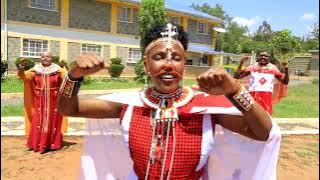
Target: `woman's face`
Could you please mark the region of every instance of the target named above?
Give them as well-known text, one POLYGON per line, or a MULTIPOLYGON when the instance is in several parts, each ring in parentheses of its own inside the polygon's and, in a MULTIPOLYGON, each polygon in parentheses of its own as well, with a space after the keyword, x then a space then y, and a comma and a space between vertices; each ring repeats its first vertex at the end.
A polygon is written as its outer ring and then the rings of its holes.
POLYGON ((185 62, 185 53, 183 49, 178 45, 174 43, 172 44, 171 55, 171 60, 168 59, 168 51, 166 47, 166 43, 164 42, 156 45, 145 54, 145 59, 144 64, 145 72, 150 76, 152 83, 157 91, 161 93, 169 93, 173 92, 178 89, 179 83, 182 79, 184 70, 185 62))
POLYGON ((41 62, 43 66, 50 66, 52 63, 52 57, 51 53, 47 52, 46 52, 42 54, 41 57, 41 62))

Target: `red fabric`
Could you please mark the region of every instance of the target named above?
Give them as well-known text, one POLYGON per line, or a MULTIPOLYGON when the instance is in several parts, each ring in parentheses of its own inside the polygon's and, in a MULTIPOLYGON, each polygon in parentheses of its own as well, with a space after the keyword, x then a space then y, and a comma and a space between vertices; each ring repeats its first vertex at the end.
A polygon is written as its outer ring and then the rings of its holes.
POLYGON ((274 83, 273 99, 272 103, 275 104, 279 103, 281 99, 282 98, 287 96, 288 92, 288 85, 286 85, 280 82, 276 82, 278 83, 274 83))
MULTIPOLYGON (((195 180, 200 178, 203 173, 203 168, 198 171, 196 169, 200 159, 202 132, 202 123, 203 115, 193 115, 191 116, 179 116, 179 121, 176 122, 175 133, 176 131, 176 146, 172 171, 170 175, 170 179, 182 179, 195 180)), ((142 107, 134 107, 132 118, 129 131, 129 144, 130 154, 134 164, 134 170, 139 179, 144 179, 147 168, 150 147, 152 135, 152 129, 150 123, 150 108, 142 107)), ((161 174, 161 163, 157 162, 150 166, 149 179, 159 179, 161 174)), ((168 153, 167 156, 165 170, 166 175, 168 173, 171 157, 173 141, 172 137, 172 133, 170 133, 168 153)), ((123 112, 125 111, 126 107, 125 105, 123 112)), ((162 151, 161 158, 164 155, 162 151)))
MULTIPOLYGON (((288 85, 286 85, 276 80, 276 82, 274 82, 274 87, 273 89, 272 98, 271 102, 274 104, 279 103, 281 100, 281 98, 286 97, 288 93, 288 85)), ((276 76, 274 77, 282 77, 284 76, 274 64, 269 63, 267 69, 263 69, 262 67, 257 64, 251 65, 246 68, 245 71, 253 72, 257 72, 273 74, 276 76)), ((249 76, 242 79, 236 80, 238 81, 244 86, 248 89, 250 80, 249 76)), ((271 116, 272 113, 272 104, 271 106, 271 110, 269 112, 271 116)), ((265 104, 264 102, 260 102, 259 104, 265 104)), ((261 105, 266 108, 268 108, 264 105, 261 105)), ((268 101, 269 103, 269 99, 264 101, 268 101)))
POLYGON ((272 93, 270 92, 250 92, 251 95, 257 103, 259 103, 271 116, 272 114, 272 107, 273 109, 272 102, 272 93))
POLYGON ((35 108, 30 131, 27 143, 27 146, 35 151, 39 151, 42 153, 49 149, 56 150, 61 148, 62 142, 62 135, 61 131, 62 117, 57 111, 57 97, 60 85, 62 80, 59 76, 59 72, 57 72, 48 76, 43 76, 40 74, 36 74, 33 82, 34 86, 34 106, 35 108))
POLYGON ((233 106, 231 102, 223 95, 209 95, 205 96, 202 92, 201 94, 195 95, 191 101, 186 105, 179 108, 179 114, 182 115, 188 116, 190 111, 193 107, 224 107, 226 108, 231 107, 233 106))

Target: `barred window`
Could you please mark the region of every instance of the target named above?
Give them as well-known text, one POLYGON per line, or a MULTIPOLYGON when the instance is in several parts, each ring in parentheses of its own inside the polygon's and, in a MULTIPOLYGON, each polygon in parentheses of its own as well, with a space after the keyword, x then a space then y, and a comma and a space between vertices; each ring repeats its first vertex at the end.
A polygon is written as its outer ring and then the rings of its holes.
POLYGON ((81 52, 82 54, 87 53, 94 53, 98 56, 102 56, 101 52, 102 48, 102 46, 101 45, 89 44, 82 44, 81 52))
POLYGON ((128 62, 131 63, 136 63, 140 60, 142 56, 141 53, 141 49, 137 48, 131 48, 129 49, 129 53, 128 62))
POLYGON ((27 39, 23 39, 23 51, 22 55, 26 57, 32 57, 39 58, 43 52, 47 52, 48 50, 48 41, 46 40, 27 39))
POLYGON ((119 13, 119 21, 126 22, 132 22, 132 8, 122 7, 121 6, 119 13))
POLYGON ((199 22, 198 23, 198 33, 205 34, 207 34, 207 23, 199 22))
POLYGON ((56 10, 56 0, 30 0, 30 7, 43 9, 50 10, 56 10))

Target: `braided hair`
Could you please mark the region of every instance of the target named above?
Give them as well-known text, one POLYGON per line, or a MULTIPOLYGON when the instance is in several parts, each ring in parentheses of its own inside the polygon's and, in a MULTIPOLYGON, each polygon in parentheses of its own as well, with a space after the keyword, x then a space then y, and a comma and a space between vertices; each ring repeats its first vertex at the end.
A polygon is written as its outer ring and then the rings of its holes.
MULTIPOLYGON (((162 37, 161 32, 164 32, 167 24, 166 22, 165 24, 157 25, 152 28, 151 29, 149 32, 147 32, 145 36, 141 41, 142 48, 144 49, 153 41, 157 39, 162 37)), ((181 43, 183 46, 185 51, 187 50, 188 46, 188 34, 184 31, 182 26, 174 24, 174 26, 176 26, 177 27, 178 35, 176 39, 181 42, 181 43)))

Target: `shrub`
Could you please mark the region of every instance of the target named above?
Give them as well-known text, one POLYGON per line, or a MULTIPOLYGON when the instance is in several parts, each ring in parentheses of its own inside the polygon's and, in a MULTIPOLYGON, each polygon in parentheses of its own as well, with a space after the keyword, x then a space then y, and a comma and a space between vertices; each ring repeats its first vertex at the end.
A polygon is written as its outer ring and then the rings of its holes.
POLYGON ((118 57, 116 58, 112 58, 110 59, 111 63, 109 69, 108 67, 108 71, 111 77, 116 78, 118 78, 121 74, 123 72, 124 66, 125 65, 121 64, 122 59, 118 57))
POLYGON ((4 79, 5 73, 7 70, 8 64, 6 60, 3 60, 1 57, 1 80, 4 79))
POLYGON ((52 62, 60 66, 61 67, 63 67, 63 65, 60 61, 60 57, 58 56, 52 56, 52 62))
POLYGON ((319 78, 316 78, 312 80, 312 84, 317 85, 319 85, 319 78))
POLYGON ((146 74, 145 74, 143 66, 144 64, 144 60, 142 59, 137 63, 136 63, 134 68, 135 70, 136 77, 135 78, 136 81, 144 83, 146 78, 146 74))
MULTIPOLYGON (((24 68, 25 71, 31 69, 33 66, 34 68, 35 63, 33 58, 25 58, 27 61, 27 63, 25 67, 24 68)), ((20 57, 16 59, 15 64, 17 68, 18 69, 20 62, 22 58, 20 57)))

